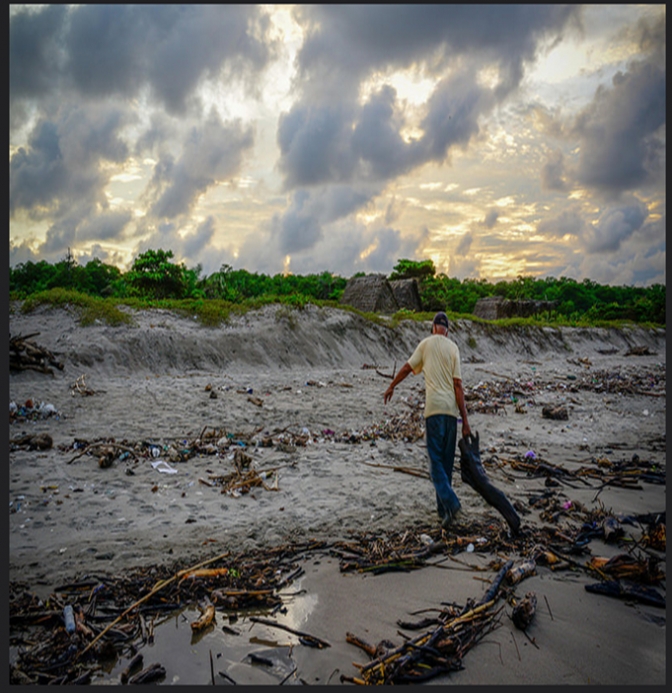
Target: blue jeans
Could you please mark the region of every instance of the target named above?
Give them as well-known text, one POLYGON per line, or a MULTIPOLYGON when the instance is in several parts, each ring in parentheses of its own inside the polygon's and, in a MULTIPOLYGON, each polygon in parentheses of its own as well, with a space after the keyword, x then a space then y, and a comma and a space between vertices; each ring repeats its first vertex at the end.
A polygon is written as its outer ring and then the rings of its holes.
POLYGON ((457 419, 453 416, 439 414, 428 417, 425 421, 427 447, 430 463, 430 476, 436 491, 437 510, 442 522, 450 520, 454 514, 460 509, 461 505, 452 487, 452 477, 455 455, 457 432, 457 419))

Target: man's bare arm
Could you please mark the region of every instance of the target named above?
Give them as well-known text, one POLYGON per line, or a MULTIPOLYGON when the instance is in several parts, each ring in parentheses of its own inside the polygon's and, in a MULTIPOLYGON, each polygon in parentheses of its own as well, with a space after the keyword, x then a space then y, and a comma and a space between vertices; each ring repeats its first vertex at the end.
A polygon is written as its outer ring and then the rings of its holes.
POLYGON ((384 395, 384 403, 387 404, 392 397, 395 387, 409 375, 413 372, 411 367, 407 361, 400 369, 385 392, 384 395))

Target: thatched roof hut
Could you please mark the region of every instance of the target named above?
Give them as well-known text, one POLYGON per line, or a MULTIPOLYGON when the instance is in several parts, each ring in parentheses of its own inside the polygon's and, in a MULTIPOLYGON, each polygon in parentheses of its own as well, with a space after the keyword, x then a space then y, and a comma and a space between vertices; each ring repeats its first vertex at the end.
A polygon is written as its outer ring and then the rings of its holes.
POLYGON ((350 305, 364 312, 371 312, 392 314, 400 308, 389 282, 384 274, 372 274, 349 279, 339 303, 350 305))
POLYGON ((405 279, 392 280, 389 282, 395 297, 400 308, 418 312, 422 310, 422 305, 417 280, 413 278, 405 279))
POLYGON ((538 313, 551 310, 557 306, 557 302, 553 301, 529 300, 510 300, 500 296, 490 296, 478 300, 473 311, 474 315, 483 319, 491 320, 515 317, 529 317, 538 313))

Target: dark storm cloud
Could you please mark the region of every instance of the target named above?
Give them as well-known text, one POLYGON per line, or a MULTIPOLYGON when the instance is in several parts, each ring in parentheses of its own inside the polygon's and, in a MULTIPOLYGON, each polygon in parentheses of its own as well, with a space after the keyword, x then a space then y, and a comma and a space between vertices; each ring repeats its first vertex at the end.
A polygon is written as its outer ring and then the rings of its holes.
POLYGON ((583 236, 587 228, 587 224, 581 212, 577 209, 563 210, 558 216, 540 221, 537 227, 537 233, 541 235, 548 236, 552 238, 561 238, 567 235, 578 237, 583 236))
POLYGON ((492 229, 495 225, 498 219, 499 215, 499 211, 496 209, 490 209, 487 213, 484 219, 482 220, 481 225, 488 229, 492 229))
MULTIPOLYGON (((358 196, 358 207, 362 206, 380 192, 385 183, 428 161, 443 162, 453 144, 464 147, 479 132, 478 117, 492 106, 492 99, 468 77, 459 76, 442 81, 427 104, 427 113, 422 124, 425 133, 422 138, 406 142, 399 133, 405 122, 398 109, 395 90, 388 86, 373 94, 363 106, 305 106, 300 104, 281 117, 277 139, 281 150, 280 168, 285 174, 285 188, 311 188, 324 183, 343 187, 342 183, 350 183, 362 191, 368 189, 369 197, 358 196)), ((321 239, 320 224, 324 222, 315 211, 323 205, 318 204, 298 214, 293 205, 287 212, 287 219, 282 222, 282 237, 287 239, 286 247, 306 249, 321 239), (300 233, 305 233, 304 240, 297 240, 300 233)), ((321 190, 313 195, 313 199, 331 196, 322 185, 321 190)), ((353 211, 344 205, 341 216, 353 211)))
POLYGON ((368 271, 386 273, 390 267, 396 265, 396 261, 399 259, 402 243, 400 231, 392 228, 383 228, 376 231, 376 247, 367 255, 365 259, 368 271))
POLYGON ((30 136, 27 149, 22 147, 10 158, 10 192, 9 205, 10 217, 19 208, 33 209, 38 208, 44 210, 53 205, 55 200, 68 188, 69 176, 61 152, 57 127, 54 123, 41 121, 37 124, 30 136))
POLYGON ((209 217, 198 226, 194 233, 186 235, 183 239, 182 248, 182 252, 185 257, 189 259, 195 259, 205 252, 208 245, 212 239, 215 232, 215 226, 213 217, 209 217))
POLYGON ((466 146, 479 131, 478 118, 488 112, 522 78, 521 63, 534 57, 539 38, 560 32, 577 10, 570 7, 415 5, 343 5, 302 6, 297 14, 310 30, 298 57, 306 96, 281 118, 277 136, 281 152, 280 166, 289 187, 372 176, 379 180, 390 179, 429 161, 444 162, 451 146, 466 146), (440 81, 428 102, 421 126, 424 132, 419 141, 406 142, 400 135, 405 122, 399 111, 395 92, 389 85, 371 96, 362 107, 355 102, 361 81, 378 69, 408 68, 432 57, 439 49, 455 63, 454 72, 440 81), (476 80, 476 69, 492 62, 505 72, 504 81, 495 90, 480 86, 476 80))
POLYGON ((298 7, 297 17, 309 31, 299 54, 298 61, 301 75, 311 80, 311 88, 328 87, 347 77, 345 88, 356 89, 357 82, 373 70, 403 68, 422 61, 436 70, 462 56, 497 62, 504 74, 505 89, 515 86, 521 77, 523 62, 534 58, 538 41, 545 36, 555 36, 564 29, 572 18, 577 18, 581 9, 572 5, 455 5, 449 4, 361 5, 307 5, 298 7))
POLYGON ((643 53, 643 58, 630 61, 626 69, 616 73, 608 86, 600 85, 591 101, 576 117, 564 119, 559 113, 549 114, 538 108, 537 113, 543 131, 566 142, 579 151, 578 160, 574 161, 557 150, 549 154, 541 172, 542 187, 547 190, 565 191, 577 186, 588 188, 612 199, 649 185, 659 185, 664 178, 665 154, 666 89, 664 14, 657 20, 642 20, 623 32, 628 41, 639 45, 643 53))
POLYGON ((290 207, 283 215, 274 217, 272 223, 273 232, 277 237, 278 246, 283 255, 307 250, 323 238, 323 226, 343 218, 364 207, 376 193, 372 188, 343 185, 336 185, 314 190, 298 190, 292 195, 290 207))
MULTIPOLYGON (((579 10, 568 6, 388 5, 316 5, 298 7, 297 16, 308 32, 297 58, 303 98, 281 116, 277 138, 281 153, 279 164, 286 190, 332 184, 376 182, 378 187, 429 162, 442 163, 449 159, 451 147, 465 148, 480 132, 479 119, 486 114, 521 81, 524 63, 534 58, 540 38, 557 36, 579 10), (423 63, 438 77, 445 72, 428 100, 420 124, 422 135, 412 140, 401 136, 406 122, 394 88, 385 86, 373 93, 363 105, 357 101, 360 84, 374 72, 409 67, 423 63), (492 89, 478 84, 476 71, 487 64, 499 68, 500 84, 492 89)), ((319 215, 293 205, 280 225, 286 247, 306 249, 322 238, 319 215)))
POLYGON ((567 190, 569 186, 566 179, 565 162, 565 158, 561 151, 556 150, 549 153, 546 161, 541 170, 541 181, 542 189, 546 190, 563 191, 567 190))
POLYGON ((447 157, 451 146, 458 146, 466 148, 471 138, 479 133, 478 118, 491 110, 495 103, 491 92, 477 84, 474 75, 467 72, 452 76, 444 80, 439 84, 429 100, 427 114, 422 123, 422 128, 425 134, 420 140, 420 144, 425 153, 424 162, 431 161, 441 162, 447 157))
POLYGON ((81 223, 77 229, 77 241, 102 240, 102 241, 119 238, 122 234, 124 228, 130 221, 132 217, 132 213, 127 210, 108 210, 98 215, 88 219, 81 223))
POLYGON ((226 181, 237 174, 246 151, 250 150, 253 144, 252 128, 244 128, 240 122, 223 123, 215 111, 212 111, 208 119, 200 126, 192 128, 184 143, 180 157, 176 161, 168 154, 164 155, 155 167, 149 195, 153 201, 151 211, 154 216, 165 218, 173 218, 181 214, 188 213, 199 196, 215 183, 226 181))
POLYGON ((581 142, 581 152, 576 176, 580 184, 616 195, 646 184, 662 174, 665 160, 666 82, 664 63, 647 62, 635 62, 627 72, 620 72, 614 77, 611 88, 600 88, 597 92, 594 101, 577 119, 573 131, 581 142))
POLYGON ((351 134, 350 130, 351 116, 350 110, 339 106, 315 107, 299 104, 288 113, 282 114, 279 121, 277 139, 281 152, 280 168, 285 172, 285 187, 290 188, 327 182, 338 182, 348 178, 353 174, 355 162, 350 144, 351 134))
POLYGON ((198 84, 205 79, 224 74, 232 79, 249 77, 249 73, 262 69, 272 55, 274 45, 267 38, 268 23, 261 8, 255 5, 81 5, 67 9, 61 6, 48 6, 40 10, 17 12, 10 17, 10 105, 16 98, 46 96, 56 87, 73 89, 83 97, 121 96, 128 98, 139 96, 145 87, 172 113, 183 113, 198 84))
POLYGON ((166 147, 179 138, 180 134, 178 124, 171 118, 162 112, 152 114, 150 120, 150 124, 138 137, 135 142, 134 153, 139 156, 150 154, 160 153, 166 147))
POLYGON ((10 96, 16 98, 39 96, 48 93, 58 86, 58 76, 62 61, 60 47, 65 20, 68 10, 64 5, 50 5, 37 12, 19 12, 11 17, 9 33, 9 80, 10 96))
POLYGON ((458 256, 465 256, 468 254, 473 242, 474 237, 473 232, 467 232, 461 237, 459 242, 454 253, 458 256))
POLYGON ((40 253, 48 257, 61 257, 66 253, 67 249, 75 246, 77 229, 80 219, 80 215, 74 212, 65 216, 57 221, 48 229, 44 243, 41 246, 40 253))
POLYGON ((106 162, 122 162, 127 154, 127 148, 119 134, 126 121, 124 114, 116 108, 109 109, 93 107, 86 109, 76 107, 61 114, 57 120, 39 120, 30 134, 26 147, 19 148, 10 158, 10 217, 19 209, 26 209, 30 215, 39 217, 47 212, 58 215, 64 214, 67 209, 87 202, 107 205, 102 190, 108 181, 108 176, 101 167, 106 162))
POLYGON ((419 151, 416 144, 406 144, 401 136, 400 131, 404 124, 403 116, 396 107, 396 90, 386 85, 379 91, 373 94, 369 100, 362 108, 352 134, 351 144, 353 152, 361 164, 360 175, 365 179, 382 180, 400 175, 419 162, 419 151))
POLYGON ((626 204, 608 208, 602 215, 595 226, 590 227, 583 238, 588 253, 607 253, 617 251, 623 242, 627 240, 641 228, 648 216, 648 211, 645 205, 640 202, 634 200, 626 204))

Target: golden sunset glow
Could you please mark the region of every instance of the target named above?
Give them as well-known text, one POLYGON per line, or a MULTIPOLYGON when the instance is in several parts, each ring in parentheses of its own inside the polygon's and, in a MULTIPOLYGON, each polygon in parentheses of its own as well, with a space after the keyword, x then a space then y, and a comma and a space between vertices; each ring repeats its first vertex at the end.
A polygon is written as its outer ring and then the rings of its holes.
POLYGON ((171 249, 178 261, 212 274, 225 263, 254 272, 330 272, 347 277, 359 272, 389 273, 401 258, 432 261, 458 278, 502 278, 528 272, 536 276, 589 277, 603 284, 629 277, 633 284, 665 283, 665 226, 665 5, 529 5, 529 24, 519 25, 517 11, 503 9, 497 29, 503 41, 483 43, 484 6, 433 6, 429 31, 426 6, 236 5, 192 5, 180 15, 167 6, 111 5, 107 10, 119 26, 139 27, 135 35, 101 33, 103 10, 95 5, 65 5, 57 26, 46 31, 47 5, 12 5, 10 11, 10 265, 43 259, 56 263, 70 250, 78 261, 132 258, 148 247, 171 249), (48 41, 59 61, 43 59, 48 41), (529 244, 545 249, 528 259, 529 244))

